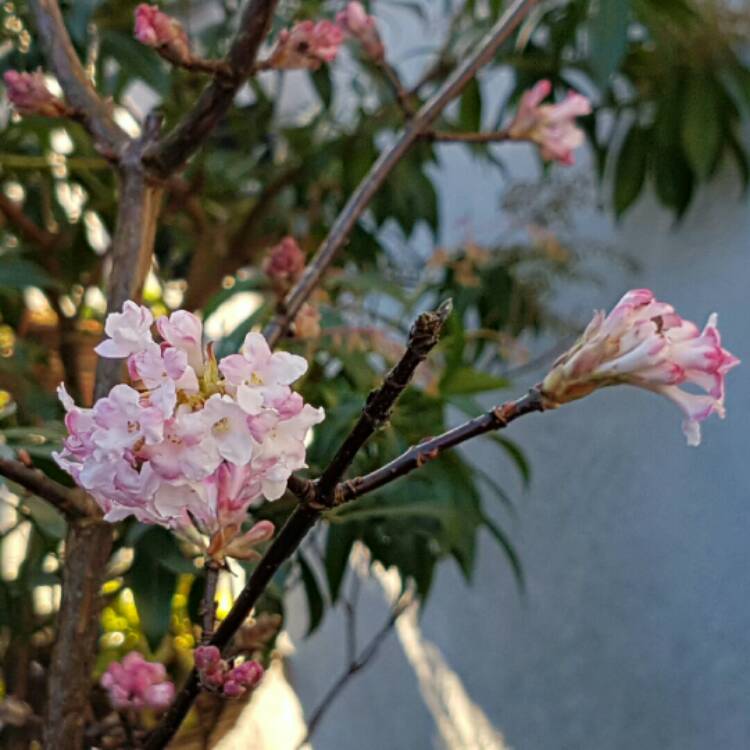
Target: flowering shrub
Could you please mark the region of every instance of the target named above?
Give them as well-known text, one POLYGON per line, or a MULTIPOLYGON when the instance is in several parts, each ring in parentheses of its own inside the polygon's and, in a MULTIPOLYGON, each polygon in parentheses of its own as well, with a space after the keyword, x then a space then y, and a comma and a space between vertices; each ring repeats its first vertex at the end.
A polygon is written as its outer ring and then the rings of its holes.
MULTIPOLYGON (((289 387, 308 370, 304 358, 282 352, 272 353, 262 335, 249 332, 239 353, 216 360, 211 344, 203 348, 201 322, 196 316, 180 310, 155 322, 162 341, 159 345, 152 338, 153 317, 148 309, 128 301, 121 312, 108 316, 105 328, 108 338, 96 348, 101 357, 126 358, 132 385, 119 384, 89 409, 76 406, 62 385, 58 393, 64 406, 69 436, 56 460, 99 504, 110 522, 133 516, 143 523, 158 524, 187 534, 193 526, 210 537, 231 528, 238 531, 250 504, 281 497, 290 474, 305 465, 305 441, 312 426, 324 420, 324 412, 309 405, 289 387)), ((232 541, 223 534, 224 543, 232 541)))

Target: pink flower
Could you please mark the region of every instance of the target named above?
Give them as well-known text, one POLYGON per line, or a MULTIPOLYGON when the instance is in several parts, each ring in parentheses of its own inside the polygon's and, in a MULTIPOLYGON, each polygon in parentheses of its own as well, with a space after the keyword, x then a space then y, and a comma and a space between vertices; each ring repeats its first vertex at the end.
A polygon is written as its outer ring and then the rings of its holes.
POLYGON ((168 318, 164 316, 160 317, 156 322, 157 329, 162 338, 170 345, 185 352, 187 356, 188 363, 199 376, 203 373, 204 363, 202 340, 202 323, 197 316, 189 312, 180 310, 173 313, 168 318))
POLYGON ((359 41, 366 55, 375 61, 381 61, 384 57, 385 50, 378 31, 375 18, 367 13, 363 5, 354 0, 349 2, 344 11, 339 12, 335 20, 345 33, 359 41))
POLYGON ((552 407, 584 396, 598 388, 624 383, 641 387, 664 395, 677 404, 684 413, 683 430, 690 446, 700 444, 700 423, 713 413, 724 416, 724 381, 726 373, 740 362, 722 347, 714 313, 702 332, 692 323, 681 318, 670 305, 657 301, 650 290, 639 289, 627 292, 606 318, 602 311, 598 311, 578 342, 558 360, 542 384, 542 393, 552 407), (680 384, 689 384, 704 390, 704 395, 680 389, 680 384))
POLYGON ((114 708, 120 710, 149 708, 158 711, 165 710, 171 703, 175 692, 174 685, 167 677, 163 664, 146 661, 139 652, 130 652, 119 662, 112 662, 100 679, 100 684, 107 692, 114 708))
POLYGON ((2 75, 6 86, 8 98, 20 115, 36 115, 48 117, 58 117, 70 115, 72 111, 64 102, 52 94, 47 87, 44 75, 41 71, 30 73, 8 70, 2 75))
POLYGON ((260 555, 255 548, 259 545, 273 538, 275 531, 275 525, 269 521, 264 520, 258 522, 252 526, 250 530, 232 540, 225 548, 224 553, 228 556, 238 559, 247 560, 258 559, 260 555))
POLYGON ((299 277, 305 268, 305 255, 293 237, 287 236, 281 240, 278 244, 271 248, 264 262, 264 270, 271 280, 278 294, 285 294, 299 277))
POLYGON ((188 63, 192 58, 187 34, 177 20, 162 12, 157 7, 143 3, 137 6, 135 13, 135 22, 134 35, 138 41, 145 45, 156 48, 164 57, 177 64, 188 63))
POLYGON ((227 697, 237 697, 256 687, 262 679, 264 672, 263 667, 256 661, 250 660, 231 667, 221 657, 221 653, 217 647, 209 645, 196 648, 194 654, 195 666, 198 671, 201 682, 210 689, 221 692, 227 697))
POLYGON ((555 160, 567 165, 574 164, 573 150, 579 147, 584 141, 584 134, 575 124, 575 117, 591 114, 591 104, 587 98, 571 91, 562 103, 551 105, 541 105, 542 101, 551 93, 552 85, 548 80, 542 80, 523 94, 515 117, 508 127, 508 134, 511 139, 532 141, 540 146, 542 158, 546 160, 555 160))
POLYGON ((109 338, 99 344, 94 350, 99 356, 107 358, 122 358, 145 350, 153 340, 150 329, 153 322, 153 316, 147 308, 132 301, 125 301, 122 313, 112 313, 108 315, 105 325, 105 332, 109 338))
POLYGON ((268 61, 268 67, 278 69, 300 69, 317 70, 323 62, 331 62, 336 58, 339 47, 343 40, 343 33, 340 28, 333 23, 325 20, 315 22, 307 20, 295 24, 290 30, 284 29, 279 34, 277 43, 268 61))

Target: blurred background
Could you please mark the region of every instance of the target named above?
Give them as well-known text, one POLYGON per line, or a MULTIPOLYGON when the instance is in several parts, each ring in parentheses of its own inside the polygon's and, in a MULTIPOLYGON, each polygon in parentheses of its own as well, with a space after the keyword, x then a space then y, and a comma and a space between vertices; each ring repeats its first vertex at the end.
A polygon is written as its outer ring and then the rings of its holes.
MULTIPOLYGON (((645 392, 614 388, 555 412, 521 421, 499 440, 483 440, 340 515, 288 566, 250 625, 270 674, 249 705, 204 705, 179 747, 296 748, 311 729, 311 747, 557 750, 747 748, 750 744, 750 521, 746 459, 750 387, 741 367, 728 378, 728 419, 707 424, 699 450, 685 447, 676 409, 645 392), (315 710, 341 676, 345 687, 319 716, 315 710), (403 587, 405 613, 388 620, 403 587)), ((553 81, 557 97, 575 87, 595 104, 575 167, 543 166, 531 146, 422 144, 402 164, 375 201, 313 303, 310 327, 299 326, 289 346, 315 363, 303 387, 306 399, 326 406, 328 417, 310 447, 311 470, 324 463, 400 346, 413 314, 451 295, 457 308, 445 341, 400 409, 354 470, 367 471, 420 439, 537 383, 597 307, 610 307, 628 287, 646 286, 699 324, 717 310, 726 347, 745 361, 750 357, 748 142, 750 6, 716 0, 577 0, 539 4, 517 36, 447 113, 440 127, 458 130, 494 129, 506 122, 521 92, 542 77, 553 81)), ((145 299, 156 313, 180 307, 201 310, 209 334, 228 353, 272 311, 276 292, 262 266, 269 248, 290 233, 311 254, 348 195, 404 120, 387 83, 352 48, 317 73, 264 74, 246 87, 229 117, 181 177, 170 182, 145 299)), ((85 403, 91 394, 95 345, 101 337, 108 247, 116 197, 111 169, 77 124, 13 116, 5 105, 0 142, 0 373, 3 452, 24 451, 36 465, 55 472, 49 456, 63 434, 53 388, 61 379, 85 403)), ((165 661, 176 678, 187 670, 202 576, 167 532, 125 525, 119 533, 103 617, 98 670, 132 647, 165 661)), ((4 694, 35 704, 34 684, 43 680, 57 599, 62 523, 41 502, 8 484, 0 506, 0 622, 4 694)), ((174 70, 131 38, 133 4, 86 1, 65 6, 70 31, 101 92, 112 97, 119 122, 134 132, 154 105, 172 121, 192 102, 203 81, 174 70)), ((372 3, 392 63, 416 101, 428 95, 503 8, 500 1, 377 1, 372 3)), ((233 3, 183 2, 161 6, 181 19, 204 54, 220 55, 237 16, 233 3)), ((24 2, 3 5, 0 67, 33 70, 42 63, 24 2)), ((276 30, 294 19, 331 15, 342 3, 282 2, 276 30)), ((221 583, 224 613, 247 572, 239 567, 221 583)), ((292 505, 284 500, 256 513, 279 521, 292 505)), ((4 738, 23 736, 5 717, 4 738)))

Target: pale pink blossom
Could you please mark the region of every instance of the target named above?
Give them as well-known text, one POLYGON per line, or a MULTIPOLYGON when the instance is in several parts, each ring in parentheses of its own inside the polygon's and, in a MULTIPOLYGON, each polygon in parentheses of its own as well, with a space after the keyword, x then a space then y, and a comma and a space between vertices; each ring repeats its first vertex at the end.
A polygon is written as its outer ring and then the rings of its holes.
POLYGON ((132 301, 125 301, 122 312, 109 314, 105 323, 105 332, 109 338, 99 344, 94 350, 99 356, 107 358, 123 358, 142 351, 153 341, 151 329, 153 322, 153 316, 149 309, 132 301))
POLYGON ((555 406, 584 396, 599 388, 624 383, 641 387, 663 395, 675 402, 684 414, 683 429, 689 444, 694 446, 700 444, 700 423, 713 413, 724 418, 724 382, 726 373, 740 362, 722 347, 714 313, 702 331, 692 323, 681 318, 671 305, 657 301, 650 290, 639 289, 628 292, 607 316, 601 311, 597 312, 577 343, 559 359, 542 384, 543 395, 550 405, 555 406), (704 390, 702 394, 688 391, 678 387, 686 384, 704 390))
POLYGON ((259 662, 252 660, 248 660, 236 665, 230 666, 227 661, 223 660, 217 646, 207 645, 196 647, 194 654, 195 666, 202 684, 209 689, 221 693, 227 697, 237 697, 256 687, 262 679, 264 671, 259 662))
POLYGON ((349 2, 344 11, 339 12, 335 20, 345 33, 359 41, 366 55, 375 61, 383 61, 385 52, 384 46, 378 31, 375 18, 367 13, 362 3, 353 0, 349 2))
POLYGON ((70 115, 72 110, 61 100, 52 94, 47 87, 44 75, 40 70, 32 73, 7 70, 3 76, 8 98, 18 113, 25 116, 36 115, 47 117, 60 117, 70 115))
POLYGON ((112 662, 100 679, 100 684, 107 692, 112 705, 116 710, 141 709, 147 708, 157 711, 163 711, 171 704, 175 693, 174 684, 168 679, 164 664, 146 661, 139 652, 130 652, 119 662, 112 662))
POLYGON ((574 162, 573 151, 584 143, 584 132, 574 124, 576 117, 587 115, 592 112, 590 101, 585 96, 571 91, 561 103, 542 105, 541 102, 551 93, 552 85, 548 80, 542 80, 523 94, 516 115, 507 130, 509 137, 514 140, 526 140, 536 143, 540 148, 542 159, 556 161, 571 166, 574 162))
POLYGON ((169 60, 178 64, 184 64, 190 62, 192 56, 187 35, 185 31, 177 20, 164 13, 156 6, 143 3, 137 6, 135 13, 135 21, 134 34, 137 40, 143 44, 155 48, 169 60))
POLYGON ((157 329, 161 337, 170 345, 185 352, 188 363, 193 369, 197 375, 202 375, 204 367, 204 358, 202 342, 203 329, 200 319, 195 315, 187 311, 180 310, 172 313, 169 317, 163 316, 156 320, 157 329))
POLYGON ((279 34, 277 43, 268 61, 267 66, 276 69, 301 69, 316 70, 325 62, 332 62, 336 57, 343 38, 343 31, 332 22, 324 20, 318 21, 306 20, 296 24, 290 29, 284 29, 279 34))

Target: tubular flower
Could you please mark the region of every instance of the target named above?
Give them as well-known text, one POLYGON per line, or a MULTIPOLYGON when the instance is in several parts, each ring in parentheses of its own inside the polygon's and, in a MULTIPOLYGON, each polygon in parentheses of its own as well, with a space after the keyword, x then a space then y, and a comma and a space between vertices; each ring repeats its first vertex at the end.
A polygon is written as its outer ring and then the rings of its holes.
POLYGON ((165 710, 171 703, 175 693, 174 683, 167 679, 165 667, 161 663, 147 662, 139 652, 130 652, 119 662, 112 662, 100 679, 100 684, 107 692, 112 706, 118 710, 149 708, 158 711, 165 710))
POLYGON ((316 70, 325 62, 332 62, 336 57, 343 38, 343 31, 332 22, 324 20, 316 22, 306 20, 296 24, 290 29, 284 29, 279 34, 277 43, 267 63, 267 67, 277 69, 301 69, 316 70))
POLYGON ((175 19, 159 10, 157 6, 142 3, 135 9, 135 19, 134 34, 137 40, 143 44, 155 48, 167 59, 178 64, 185 64, 191 62, 192 56, 187 35, 180 23, 175 19))
POLYGON ((623 383, 637 386, 664 395, 678 405, 684 414, 683 431, 690 446, 700 445, 700 423, 714 413, 724 418, 725 374, 740 362, 722 346, 715 313, 711 315, 703 330, 679 316, 671 305, 657 301, 650 290, 638 289, 627 292, 606 318, 603 311, 598 311, 576 344, 557 361, 542 383, 541 390, 548 404, 555 406, 580 398, 599 388, 623 383), (702 389, 705 393, 693 393, 680 388, 683 383, 702 389))
POLYGON ((96 348, 101 357, 127 357, 132 385, 118 384, 89 410, 75 405, 62 384, 57 392, 65 409, 68 437, 55 459, 103 508, 107 520, 114 522, 131 515, 145 523, 158 524, 195 539, 197 533, 210 537, 205 546, 214 555, 252 556, 251 546, 271 537, 274 527, 265 521, 242 537, 241 527, 250 505, 282 496, 290 473, 305 466, 305 443, 311 427, 324 419, 324 412, 309 405, 289 387, 308 369, 304 358, 284 352, 272 352, 262 334, 248 333, 240 353, 215 361, 210 344, 204 352, 200 319, 182 310, 155 321, 163 340, 159 345, 152 338, 153 317, 146 308, 127 301, 121 313, 109 314, 104 328, 109 337, 96 348))
POLYGON ((383 61, 385 54, 384 46, 378 31, 375 18, 367 13, 363 5, 354 0, 349 2, 344 11, 339 12, 335 20, 345 33, 359 41, 366 55, 375 61, 383 61))
POLYGON ((237 665, 230 666, 221 656, 219 649, 215 646, 207 645, 196 648, 194 653, 195 665, 202 683, 208 689, 221 693, 227 697, 237 697, 256 687, 261 681, 264 674, 263 668, 259 662, 252 660, 245 661, 237 665))
POLYGON ((575 125, 575 117, 591 114, 591 103, 587 97, 571 91, 562 103, 541 105, 542 101, 551 93, 552 86, 549 80, 542 80, 523 94, 515 117, 508 127, 508 136, 514 140, 524 140, 536 143, 540 148, 542 158, 549 161, 557 161, 566 165, 572 165, 574 161, 573 151, 584 143, 584 132, 575 125))
POLYGON ((44 74, 40 71, 31 73, 8 70, 3 76, 8 98, 18 113, 25 116, 34 115, 49 117, 60 117, 72 114, 70 108, 61 100, 50 92, 46 84, 44 74))

